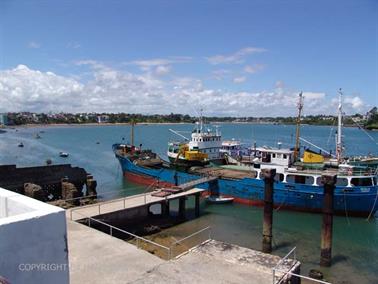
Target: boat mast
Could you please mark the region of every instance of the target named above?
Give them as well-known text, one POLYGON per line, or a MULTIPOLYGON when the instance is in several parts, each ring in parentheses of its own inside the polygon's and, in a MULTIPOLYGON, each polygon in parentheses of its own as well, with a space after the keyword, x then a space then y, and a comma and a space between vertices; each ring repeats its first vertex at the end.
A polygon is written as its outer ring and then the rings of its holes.
POLYGON ((336 149, 336 157, 338 162, 340 162, 342 158, 342 90, 340 87, 338 94, 339 92, 339 96, 338 115, 338 128, 337 132, 336 149))
POLYGON ((134 146, 134 129, 135 123, 134 118, 131 122, 131 146, 134 146))
POLYGON ((201 107, 200 114, 200 133, 202 133, 203 129, 203 117, 202 112, 203 114, 203 110, 201 107))
POLYGON ((299 95, 298 108, 298 114, 296 124, 296 142, 294 152, 294 161, 296 161, 298 157, 299 153, 300 134, 300 128, 301 118, 303 107, 303 94, 301 91, 299 95))

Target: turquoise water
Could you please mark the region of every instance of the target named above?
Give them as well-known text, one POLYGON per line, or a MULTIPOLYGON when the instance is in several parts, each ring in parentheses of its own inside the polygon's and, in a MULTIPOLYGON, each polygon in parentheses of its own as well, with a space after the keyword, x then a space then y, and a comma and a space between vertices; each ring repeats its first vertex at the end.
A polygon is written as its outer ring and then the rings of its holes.
MULTIPOLYGON (((130 135, 130 126, 62 126, 60 127, 28 128, 9 129, 7 133, 0 134, 0 164, 17 164, 17 166, 31 166, 44 164, 47 159, 52 159, 53 163, 70 163, 75 166, 83 167, 93 174, 98 183, 98 193, 107 198, 144 192, 144 187, 128 183, 123 179, 120 167, 112 152, 111 147, 113 143, 122 141, 123 136, 127 142, 130 135), (58 156, 59 151, 67 151, 71 156, 65 159, 58 156), (40 134, 43 139, 36 139, 32 136, 42 130, 46 132, 40 134), (19 142, 24 142, 25 148, 16 147, 19 142)), ((378 283, 378 218, 368 221, 358 218, 334 217, 334 227, 333 266, 328 269, 321 269, 330 281, 337 283, 378 283)), ((213 238, 256 249, 261 247, 262 209, 237 204, 216 206, 202 205, 202 217, 169 229, 169 233, 179 238, 211 224, 213 238)), ((285 255, 292 247, 296 246, 298 259, 303 262, 302 273, 307 274, 309 269, 318 268, 321 219, 321 215, 281 211, 274 212, 274 254, 285 255)), ((283 142, 283 147, 293 145, 295 127, 279 125, 227 124, 221 124, 220 130, 224 139, 236 138, 250 144, 256 141, 258 145, 275 146, 277 142, 283 142)), ((181 125, 138 125, 135 130, 136 144, 143 144, 143 148, 151 148, 164 158, 167 142, 178 138, 168 129, 191 131, 194 125, 183 124, 181 125)), ((357 155, 378 154, 378 145, 360 130, 356 128, 344 128, 346 154, 357 155)), ((334 131, 331 127, 311 126, 302 126, 301 136, 326 150, 334 148, 334 131)), ((368 132, 377 142, 378 132, 368 132)), ((190 132, 183 134, 189 136, 190 132)))

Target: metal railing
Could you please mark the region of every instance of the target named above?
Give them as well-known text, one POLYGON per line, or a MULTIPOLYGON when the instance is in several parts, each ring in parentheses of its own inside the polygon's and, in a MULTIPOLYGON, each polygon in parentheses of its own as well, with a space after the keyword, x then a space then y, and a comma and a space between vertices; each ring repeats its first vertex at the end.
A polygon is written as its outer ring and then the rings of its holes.
POLYGON ((211 239, 211 227, 209 226, 207 227, 202 229, 196 232, 191 234, 188 236, 176 241, 170 245, 170 258, 179 256, 193 248, 211 239), (206 237, 205 239, 197 242, 193 241, 193 237, 197 237, 200 235, 205 235, 206 237), (176 255, 175 252, 177 246, 182 246, 180 247, 185 249, 180 253, 176 255), (186 246, 183 245, 183 243, 188 241, 191 240, 190 244, 186 246))
POLYGON ((293 276, 301 278, 318 283, 325 284, 331 284, 331 283, 324 281, 316 279, 302 275, 292 272, 292 269, 297 265, 296 252, 296 247, 294 247, 290 252, 281 259, 280 260, 272 270, 273 276, 273 284, 280 284, 287 279, 288 276, 293 276), (286 261, 290 261, 288 260, 292 261, 292 264, 288 270, 283 270, 279 269, 279 266, 283 264, 286 261), (283 275, 276 281, 276 272, 283 273, 283 275), (290 255, 294 255, 292 259, 289 259, 290 255))
MULTIPOLYGON (((289 258, 292 254, 293 256, 293 264, 288 271, 292 271, 291 270, 295 265, 297 263, 296 256, 296 247, 295 247, 287 253, 283 258, 279 260, 275 267, 272 269, 273 277, 273 284, 277 283, 276 282, 276 272, 283 272, 278 269, 281 264, 290 259, 289 258)), ((277 284, 281 283, 286 276, 286 272, 279 280, 277 284)))
MULTIPOLYGON (((119 193, 118 194, 122 193, 122 191, 116 190, 110 190, 112 191, 107 191, 99 193, 95 195, 90 195, 73 198, 65 199, 60 199, 63 201, 71 201, 81 199, 92 198, 92 197, 96 198, 119 193)), ((155 181, 149 185, 148 186, 144 191, 143 193, 145 193, 151 191, 151 188, 159 183, 157 182, 159 181, 155 181)), ((133 190, 139 190, 144 189, 141 187, 133 187, 125 189, 128 191, 133 190)), ((123 196, 119 197, 122 198, 122 197, 123 196)))
POLYGON ((119 198, 103 202, 101 202, 94 204, 87 205, 85 206, 77 207, 70 209, 70 220, 73 220, 72 216, 74 211, 78 214, 81 215, 83 215, 76 212, 76 211, 84 209, 94 207, 92 208, 98 207, 97 212, 99 216, 101 213, 101 206, 105 206, 109 204, 117 202, 121 203, 122 202, 123 203, 123 207, 120 209, 126 209, 126 200, 136 199, 142 197, 144 198, 144 206, 147 202, 147 195, 151 192, 145 192, 145 193, 129 196, 119 198))
POLYGON ((164 251, 161 253, 153 253, 164 259, 169 260, 173 258, 179 256, 174 253, 176 246, 181 244, 186 241, 206 232, 207 238, 199 242, 192 242, 191 246, 185 248, 185 251, 181 251, 180 255, 201 244, 211 239, 211 226, 202 229, 188 236, 176 241, 168 247, 137 235, 104 222, 94 218, 84 215, 80 213, 76 213, 83 217, 80 219, 86 219, 89 227, 93 226, 94 222, 100 224, 108 228, 109 236, 114 236, 116 232, 126 235, 135 239, 136 240, 135 244, 137 248, 142 248, 143 250, 141 243, 146 243, 151 246, 156 247, 164 251))
POLYGON ((88 225, 90 228, 92 224, 93 226, 93 223, 98 223, 105 226, 109 228, 109 233, 112 237, 113 236, 115 232, 119 232, 128 236, 136 239, 136 244, 137 248, 141 248, 141 242, 143 242, 148 243, 148 244, 159 248, 165 250, 165 254, 168 260, 169 260, 171 255, 170 248, 147 239, 134 234, 109 224, 94 218, 83 215, 79 213, 76 213, 83 217, 83 219, 87 219, 88 221, 88 225))

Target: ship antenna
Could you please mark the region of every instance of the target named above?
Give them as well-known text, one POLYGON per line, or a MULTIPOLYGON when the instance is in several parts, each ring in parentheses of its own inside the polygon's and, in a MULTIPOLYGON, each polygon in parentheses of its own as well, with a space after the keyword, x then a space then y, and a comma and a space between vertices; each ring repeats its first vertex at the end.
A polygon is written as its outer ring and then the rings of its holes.
POLYGON ((303 94, 301 91, 299 95, 298 108, 298 114, 296 124, 296 142, 294 152, 294 161, 298 161, 297 160, 299 153, 300 134, 300 128, 301 118, 303 107, 303 94))
POLYGON ((337 133, 336 150, 336 154, 337 160, 340 164, 340 162, 342 158, 342 90, 340 87, 338 94, 339 92, 339 96, 338 115, 338 128, 337 133))
POLYGON ((200 112, 200 131, 202 134, 203 128, 203 110, 201 107, 200 112))

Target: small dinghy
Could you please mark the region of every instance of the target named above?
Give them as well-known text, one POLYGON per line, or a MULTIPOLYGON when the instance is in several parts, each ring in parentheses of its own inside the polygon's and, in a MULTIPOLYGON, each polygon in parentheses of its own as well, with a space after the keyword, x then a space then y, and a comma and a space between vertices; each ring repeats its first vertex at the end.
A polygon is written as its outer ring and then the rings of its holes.
POLYGON ((60 157, 64 157, 65 158, 69 156, 69 154, 65 152, 60 152, 59 155, 60 157))
POLYGON ((234 198, 232 197, 216 196, 208 196, 207 195, 206 200, 207 203, 218 204, 232 203, 234 200, 234 198))
POLYGON ((21 141, 18 145, 18 147, 24 147, 24 145, 21 141))

